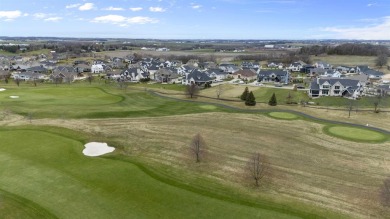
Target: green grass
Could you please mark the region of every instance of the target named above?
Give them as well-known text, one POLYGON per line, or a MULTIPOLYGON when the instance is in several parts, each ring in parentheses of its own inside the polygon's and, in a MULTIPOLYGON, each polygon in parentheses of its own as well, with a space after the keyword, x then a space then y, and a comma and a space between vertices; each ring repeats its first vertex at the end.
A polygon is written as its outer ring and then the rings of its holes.
POLYGON ((275 93, 278 105, 279 104, 286 104, 287 100, 287 96, 290 94, 292 97, 291 101, 299 103, 301 99, 302 100, 308 99, 308 98, 305 92, 301 91, 295 91, 287 89, 269 88, 263 87, 253 92, 255 96, 257 102, 259 102, 268 103, 268 102, 271 97, 273 93, 275 93))
POLYGON ((272 209, 266 210, 258 207, 254 207, 233 202, 207 196, 200 193, 177 187, 153 177, 142 168, 133 164, 115 159, 106 159, 102 157, 91 158, 82 156, 83 142, 64 136, 69 131, 63 131, 62 135, 35 129, 15 129, 1 130, 0 140, 2 143, 0 147, 0 189, 4 190, 3 194, 10 194, 15 197, 24 197, 16 202, 11 201, 7 197, 5 203, 0 210, 0 215, 7 213, 11 217, 16 216, 37 218, 41 215, 54 216, 60 218, 258 218, 298 218, 272 209))
POLYGON ((281 119, 290 120, 298 119, 299 118, 296 114, 284 112, 272 112, 268 113, 269 116, 273 118, 281 119))
MULTIPOLYGON (((13 85, 3 86, 7 90, 0 92, 0 109, 6 109, 22 115, 30 115, 34 118, 98 118, 121 117, 159 116, 209 112, 211 107, 200 107, 205 104, 187 102, 179 102, 175 100, 167 99, 159 97, 139 89, 133 89, 121 90, 115 87, 105 86, 101 85, 97 87, 89 86, 81 84, 63 85, 56 86, 49 84, 35 87, 24 85, 20 87, 13 85), (20 96, 16 99, 10 98, 11 94, 13 96, 20 96)), ((214 107, 212 111, 229 111, 220 107, 214 107)))
POLYGON ((324 126, 324 131, 330 135, 344 139, 352 141, 360 142, 375 143, 380 143, 385 141, 388 140, 388 136, 386 136, 386 135, 376 131, 359 128, 354 127, 342 126, 329 125, 325 127, 324 126))
POLYGON ((177 91, 185 93, 184 92, 185 88, 186 87, 181 84, 167 84, 155 83, 153 84, 141 83, 130 84, 130 88, 133 87, 138 87, 154 89, 163 89, 177 91))

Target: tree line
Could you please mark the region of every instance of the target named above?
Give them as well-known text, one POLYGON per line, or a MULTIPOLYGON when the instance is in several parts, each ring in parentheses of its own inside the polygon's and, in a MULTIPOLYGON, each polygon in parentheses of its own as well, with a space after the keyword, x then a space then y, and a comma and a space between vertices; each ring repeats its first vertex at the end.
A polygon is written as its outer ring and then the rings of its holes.
POLYGON ((336 46, 322 45, 308 46, 302 47, 299 52, 299 54, 312 55, 328 54, 329 55, 345 55, 368 56, 376 56, 381 54, 390 55, 390 51, 389 50, 386 46, 380 45, 365 44, 349 43, 345 43, 347 44, 343 44, 336 46))

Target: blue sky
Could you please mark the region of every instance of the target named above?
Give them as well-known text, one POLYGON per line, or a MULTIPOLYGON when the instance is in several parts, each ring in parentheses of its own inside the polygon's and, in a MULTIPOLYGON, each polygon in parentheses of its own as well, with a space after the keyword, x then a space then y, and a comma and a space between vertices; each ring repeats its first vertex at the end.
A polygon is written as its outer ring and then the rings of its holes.
POLYGON ((35 36, 80 37, 144 38, 167 39, 310 39, 345 39, 390 40, 390 0, 196 0, 192 1, 176 0, 72 0, 68 1, 50 0, 0 0, 0 36, 35 36))

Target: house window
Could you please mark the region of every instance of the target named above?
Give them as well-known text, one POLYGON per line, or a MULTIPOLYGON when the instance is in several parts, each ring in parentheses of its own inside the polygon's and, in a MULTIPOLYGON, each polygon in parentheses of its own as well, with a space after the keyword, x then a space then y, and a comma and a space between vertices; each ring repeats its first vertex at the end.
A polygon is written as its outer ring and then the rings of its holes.
POLYGON ((329 89, 329 85, 323 85, 323 89, 329 89))
POLYGON ((322 93, 324 95, 328 95, 328 90, 323 90, 322 93))
POLYGON ((334 94, 339 94, 340 92, 341 91, 338 90, 334 91, 334 94))
POLYGON ((335 86, 335 90, 339 90, 340 88, 340 86, 335 86))

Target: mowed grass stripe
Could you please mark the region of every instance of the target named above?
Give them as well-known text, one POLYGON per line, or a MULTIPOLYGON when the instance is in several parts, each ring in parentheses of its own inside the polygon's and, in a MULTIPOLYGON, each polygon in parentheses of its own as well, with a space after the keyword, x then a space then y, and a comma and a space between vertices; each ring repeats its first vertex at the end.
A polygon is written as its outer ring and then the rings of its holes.
POLYGON ((274 218, 296 218, 289 215, 212 198, 167 184, 149 176, 138 167, 132 164, 109 159, 85 157, 81 152, 83 148, 82 143, 62 136, 41 131, 25 130, 15 130, 13 131, 1 131, 0 139, 2 143, 0 147, 0 170, 2 174, 0 181, 0 188, 16 195, 21 196, 35 203, 52 214, 60 218, 223 218, 255 218, 259 217, 274 218))

